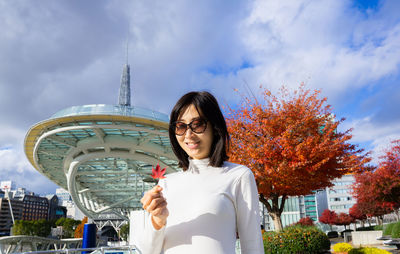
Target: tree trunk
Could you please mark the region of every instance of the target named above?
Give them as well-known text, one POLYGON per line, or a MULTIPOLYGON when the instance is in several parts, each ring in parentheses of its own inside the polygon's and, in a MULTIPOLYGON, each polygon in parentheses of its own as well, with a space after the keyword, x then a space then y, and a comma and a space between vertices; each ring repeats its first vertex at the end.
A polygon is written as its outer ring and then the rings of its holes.
POLYGON ((284 205, 287 197, 285 196, 281 197, 280 203, 279 201, 279 197, 277 196, 272 196, 271 198, 271 202, 267 202, 269 201, 261 194, 260 195, 260 201, 264 204, 267 209, 269 214, 272 218, 274 223, 275 231, 280 231, 284 228, 283 227, 281 219, 281 215, 283 211, 284 205))
POLYGON ((379 216, 374 217, 376 218, 376 224, 379 225, 383 225, 383 217, 379 216))
POLYGON ((272 217, 274 224, 275 231, 281 231, 283 228, 282 222, 280 216, 280 215, 274 213, 270 213, 271 218, 272 217))
POLYGON ((396 221, 400 221, 400 209, 398 209, 394 211, 394 214, 396 218, 396 221))

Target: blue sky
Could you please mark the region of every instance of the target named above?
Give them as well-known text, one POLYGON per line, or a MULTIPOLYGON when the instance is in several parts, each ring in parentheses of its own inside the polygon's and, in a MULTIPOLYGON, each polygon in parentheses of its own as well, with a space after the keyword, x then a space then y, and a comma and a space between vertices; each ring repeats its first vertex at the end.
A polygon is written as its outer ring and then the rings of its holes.
POLYGON ((183 1, 89 0, 85 1, 71 0, 50 1, 0 0, 0 155, 0 180, 14 179, 18 186, 40 193, 53 192, 56 186, 40 174, 29 164, 23 151, 23 140, 30 127, 67 107, 86 104, 116 104, 121 72, 126 59, 126 42, 129 37, 129 61, 131 65, 132 104, 168 114, 178 98, 190 90, 207 90, 215 94, 221 104, 237 105, 241 100, 232 89, 237 88, 246 91, 246 84, 256 94, 260 85, 275 91, 283 85, 295 89, 304 81, 309 89, 320 89, 338 118, 346 117, 341 130, 353 128, 353 143, 373 152, 374 162, 393 139, 400 139, 400 92, 399 88, 400 46, 400 0, 357 1, 351 0, 326 0, 322 1, 302 0, 283 1, 267 0, 183 1))

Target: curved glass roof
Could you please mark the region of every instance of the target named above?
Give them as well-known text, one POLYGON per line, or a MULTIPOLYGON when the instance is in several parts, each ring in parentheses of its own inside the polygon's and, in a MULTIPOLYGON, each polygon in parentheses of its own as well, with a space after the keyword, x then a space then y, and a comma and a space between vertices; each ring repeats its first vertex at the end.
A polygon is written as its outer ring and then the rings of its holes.
POLYGON ((155 111, 144 108, 133 106, 135 107, 131 107, 116 105, 95 104, 91 105, 73 106, 62 110, 53 115, 51 118, 54 118, 66 116, 87 115, 100 115, 104 114, 109 115, 120 115, 138 117, 142 117, 154 120, 169 122, 169 116, 165 114, 155 111))
POLYGON ((85 105, 68 108, 57 113, 50 119, 41 122, 32 127, 27 134, 25 140, 25 152, 29 160, 36 169, 60 186, 68 190, 76 204, 86 215, 95 218, 104 212, 113 212, 125 218, 130 211, 141 208, 139 201, 144 191, 153 187, 155 183, 150 176, 152 167, 158 163, 163 167, 167 167, 167 173, 178 171, 178 164, 171 148, 168 135, 168 116, 157 112, 135 107, 104 105, 85 105))

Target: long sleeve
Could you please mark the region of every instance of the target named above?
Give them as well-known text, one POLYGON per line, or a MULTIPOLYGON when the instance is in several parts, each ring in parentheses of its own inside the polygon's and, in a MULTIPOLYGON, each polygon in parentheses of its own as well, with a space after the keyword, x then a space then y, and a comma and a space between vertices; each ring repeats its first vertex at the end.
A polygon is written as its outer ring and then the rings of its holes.
POLYGON ((133 235, 133 242, 139 250, 141 254, 160 254, 163 246, 165 234, 165 226, 159 230, 156 230, 153 225, 151 219, 151 214, 146 211, 142 210, 138 211, 131 215, 131 224, 133 235))
POLYGON ((255 181, 254 176, 250 170, 248 170, 241 175, 236 184, 236 196, 237 218, 237 230, 238 230, 241 247, 241 254, 259 254, 264 253, 263 243, 261 233, 259 211, 259 206, 257 186, 255 181))

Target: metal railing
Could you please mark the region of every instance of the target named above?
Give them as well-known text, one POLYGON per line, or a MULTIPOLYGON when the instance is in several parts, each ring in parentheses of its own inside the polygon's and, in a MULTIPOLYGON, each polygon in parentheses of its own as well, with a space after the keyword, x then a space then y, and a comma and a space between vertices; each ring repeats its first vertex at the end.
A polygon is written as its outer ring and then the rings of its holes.
POLYGON ((21 252, 17 253, 20 254, 46 254, 63 253, 67 254, 80 253, 85 252, 83 253, 100 254, 112 254, 110 253, 116 254, 118 253, 123 254, 127 253, 132 254, 141 254, 141 252, 133 245, 129 246, 111 247, 109 246, 99 247, 87 248, 67 249, 53 250, 39 251, 21 252))

